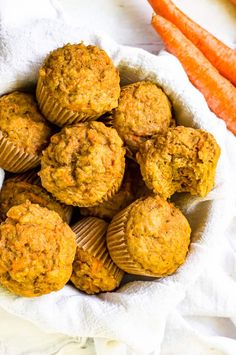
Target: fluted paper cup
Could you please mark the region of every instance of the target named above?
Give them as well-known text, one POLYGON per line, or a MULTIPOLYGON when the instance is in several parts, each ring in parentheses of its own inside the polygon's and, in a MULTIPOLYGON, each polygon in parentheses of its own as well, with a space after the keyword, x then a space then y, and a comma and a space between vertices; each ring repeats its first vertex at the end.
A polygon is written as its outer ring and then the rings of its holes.
POLYGON ((107 245, 109 253, 112 259, 117 266, 121 269, 128 273, 138 275, 157 277, 159 277, 162 275, 155 275, 147 270, 144 269, 140 264, 135 261, 130 253, 127 245, 127 241, 125 231, 127 223, 131 209, 135 208, 135 204, 141 200, 137 200, 137 201, 133 203, 126 208, 120 212, 113 218, 111 223, 108 228, 107 235, 107 245))
POLYGON ((109 276, 113 277, 116 282, 116 287, 118 287, 122 279, 124 272, 117 267, 112 260, 108 252, 106 244, 106 233, 108 225, 106 222, 98 218, 93 217, 89 217, 83 219, 75 224, 72 229, 76 235, 76 240, 78 248, 79 248, 86 252, 94 258, 98 259, 106 270, 109 276))
POLYGON ((4 137, 1 131, 0 132, 0 167, 9 172, 16 173, 25 172, 29 170, 34 168, 40 164, 40 158, 38 155, 30 154, 24 151, 22 148, 18 147, 8 139, 4 137))
POLYGON ((78 112, 62 107, 58 101, 52 97, 52 96, 47 90, 43 84, 41 77, 39 77, 37 84, 36 95, 38 103, 41 111, 45 117, 47 119, 54 124, 60 127, 67 125, 71 125, 75 123, 83 122, 93 120, 99 116, 88 116, 86 113, 78 112))

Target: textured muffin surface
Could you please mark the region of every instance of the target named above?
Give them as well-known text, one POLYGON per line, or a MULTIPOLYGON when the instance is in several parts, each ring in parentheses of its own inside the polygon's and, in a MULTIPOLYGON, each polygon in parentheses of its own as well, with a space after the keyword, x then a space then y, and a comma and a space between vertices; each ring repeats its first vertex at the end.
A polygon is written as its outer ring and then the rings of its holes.
POLYGON ((118 192, 112 197, 108 200, 96 206, 88 208, 81 208, 80 213, 85 216, 96 216, 102 218, 108 219, 112 219, 117 213, 126 207, 134 201, 139 198, 150 193, 143 180, 141 175, 139 165, 132 161, 126 162, 126 168, 122 184, 118 192))
POLYGON ((28 200, 33 204, 37 204, 50 210, 56 211, 65 222, 69 222, 68 206, 63 206, 50 195, 46 190, 39 186, 23 181, 15 181, 11 179, 5 181, 2 188, 0 192, 0 221, 5 221, 8 210, 12 207, 24 203, 28 200))
POLYGON ((93 206, 110 198, 113 194, 117 192, 121 184, 123 178, 125 165, 125 151, 122 141, 115 130, 107 127, 102 122, 90 122, 63 128, 61 132, 53 136, 48 147, 43 153, 41 164, 42 168, 39 174, 41 178, 42 185, 60 201, 70 205, 81 206, 93 206))
POLYGON ((10 94, 5 95, 0 98, 0 130, 5 138, 9 139, 10 142, 21 148, 26 152, 30 154, 37 154, 39 155, 48 142, 51 134, 51 129, 47 122, 38 110, 38 106, 33 95, 17 91, 10 94))
POLYGON ((41 207, 37 205, 28 202, 11 208, 7 214, 8 218, 0 227, 0 283, 10 291, 18 295, 29 297, 39 296, 45 294, 61 289, 69 279, 72 271, 72 265, 76 249, 75 235, 68 225, 64 223, 57 213, 41 207))
POLYGON ((193 195, 204 196, 213 188, 216 168, 220 153, 220 149, 214 137, 209 133, 203 130, 180 126, 170 129, 166 135, 161 136, 157 136, 143 144, 136 156, 141 168, 142 175, 148 187, 164 197, 169 197, 176 192, 189 192, 193 195))
POLYGON ((153 83, 144 81, 128 85, 122 88, 118 106, 114 112, 113 117, 113 124, 121 137, 130 149, 134 151, 138 149, 140 144, 147 139, 158 133, 162 133, 166 132, 171 123, 171 105, 165 93, 153 83))
POLYGON ((174 273, 180 265, 184 263, 190 242, 190 236, 191 230, 187 220, 180 210, 157 195, 139 199, 115 216, 109 226, 107 234, 107 243, 109 252, 113 260, 120 269, 132 274, 160 277, 174 273))
POLYGON ((59 102, 62 107, 74 111, 82 112, 90 116, 98 116, 117 107, 120 90, 119 84, 120 80, 118 71, 115 68, 111 60, 105 52, 97 47, 92 45, 86 46, 82 44, 68 44, 51 52, 45 61, 43 67, 40 69, 39 76, 42 80, 44 86, 50 95, 59 102))
POLYGON ((120 280, 119 280, 107 270, 103 263, 100 259, 93 256, 88 252, 82 249, 77 247, 75 258, 73 265, 73 272, 71 278, 71 280, 76 287, 81 290, 89 294, 93 294, 102 292, 107 291, 111 291, 119 286, 120 280))
POLYGON ((130 253, 135 261, 141 264, 144 269, 160 275, 165 275, 172 274, 185 260, 190 240, 190 234, 191 230, 187 220, 181 212, 172 204, 166 202, 157 196, 155 197, 149 197, 145 200, 141 200, 130 212, 125 231, 127 240, 127 246, 130 253))

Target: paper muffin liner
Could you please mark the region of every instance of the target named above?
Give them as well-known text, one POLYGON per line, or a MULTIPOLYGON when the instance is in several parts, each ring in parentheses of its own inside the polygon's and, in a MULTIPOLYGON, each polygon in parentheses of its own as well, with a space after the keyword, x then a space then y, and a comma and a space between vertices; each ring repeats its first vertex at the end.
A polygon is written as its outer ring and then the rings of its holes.
POLYGON ((117 192, 118 192, 122 182, 122 178, 121 181, 116 183, 107 193, 99 203, 100 204, 105 203, 103 202, 107 202, 112 199, 117 192))
POLYGON ((24 151, 22 148, 18 147, 3 136, 2 132, 0 130, 0 167, 9 172, 16 173, 25 172, 29 170, 34 168, 40 164, 40 158, 38 155, 30 154, 24 151))
POLYGON ((72 217, 73 211, 73 207, 68 205, 64 205, 63 203, 63 209, 65 213, 65 216, 67 224, 70 224, 72 217))
POLYGON ((15 175, 10 178, 9 179, 9 180, 17 182, 23 181, 31 184, 36 185, 41 187, 41 180, 37 173, 38 172, 34 170, 24 173, 15 175))
POLYGON ((100 117, 100 118, 99 120, 104 123, 107 127, 111 127, 114 128, 113 123, 113 117, 110 113, 108 116, 100 117))
POLYGON ((141 264, 135 261, 130 253, 127 245, 127 241, 125 231, 130 212, 140 200, 139 199, 117 214, 113 219, 111 223, 108 228, 107 235, 107 247, 110 255, 115 264, 121 269, 130 274, 156 277, 160 277, 160 275, 155 275, 155 274, 144 269, 141 264))
MULTIPOLYGON (((52 195, 42 186, 40 177, 38 176, 37 171, 33 170, 25 173, 15 175, 8 179, 8 180, 16 182, 23 182, 23 181, 33 185, 36 185, 40 187, 44 190, 50 195, 52 195)), ((59 204, 60 204, 65 214, 65 218, 67 223, 69 224, 71 220, 72 216, 73 208, 72 206, 63 204, 58 201, 52 196, 53 199, 59 204)))
POLYGON ((87 114, 70 110, 61 106, 57 100, 52 97, 52 96, 47 90, 43 84, 41 77, 39 77, 37 84, 36 95, 39 106, 41 111, 45 117, 47 119, 54 124, 61 127, 65 125, 70 125, 75 123, 89 121, 94 120, 101 115, 91 116, 87 114))
POLYGON ((124 272, 117 267, 112 260, 108 252, 106 244, 106 239, 105 235, 107 230, 108 225, 104 220, 93 217, 89 217, 81 220, 74 225, 72 229, 76 235, 76 240, 78 247, 87 252, 92 256, 101 261, 106 269, 117 281, 117 285, 119 285, 124 274, 124 272))

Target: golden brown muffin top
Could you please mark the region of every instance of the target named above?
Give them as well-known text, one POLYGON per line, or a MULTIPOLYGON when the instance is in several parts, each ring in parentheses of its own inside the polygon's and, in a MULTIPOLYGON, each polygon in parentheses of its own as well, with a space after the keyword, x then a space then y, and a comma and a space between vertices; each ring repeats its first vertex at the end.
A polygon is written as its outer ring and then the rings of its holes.
POLYGON ((59 101, 61 106, 71 110, 87 112, 91 115, 102 114, 111 110, 118 105, 118 100, 120 92, 119 81, 120 83, 119 74, 112 62, 104 50, 92 45, 86 46, 82 43, 78 44, 68 44, 51 52, 45 61, 38 74, 42 80, 45 87, 54 98, 59 101))
POLYGON ((20 148, 21 148, 30 154, 35 154, 39 155, 47 143, 52 132, 50 126, 38 110, 38 106, 33 95, 28 93, 19 92, 15 91, 15 92, 0 97, 0 130, 5 138, 6 138, 20 148))
POLYGON ((76 287, 80 290, 85 292, 88 294, 94 294, 102 292, 112 291, 119 286, 120 280, 118 280, 107 270, 102 261, 98 258, 94 257, 88 252, 82 249, 77 247, 75 258, 73 264, 73 272, 71 278, 71 280, 76 287))
POLYGON ((124 172, 125 164, 125 151, 122 141, 115 130, 107 127, 102 122, 90 122, 63 128, 60 133, 56 134, 51 138, 51 142, 43 154, 41 163, 42 167, 39 174, 41 178, 42 185, 59 200, 67 204, 78 206, 93 206, 107 199, 118 190, 121 184, 124 172))
POLYGON ((184 263, 189 246, 191 229, 187 220, 180 210, 171 203, 167 202, 158 196, 150 196, 145 199, 141 199, 133 203, 128 215, 124 233, 126 234, 127 246, 132 259, 144 269, 156 275, 162 276, 172 274, 180 265, 184 263))
POLYGON ((139 198, 152 192, 146 187, 146 186, 142 178, 139 166, 138 164, 130 160, 127 160, 125 172, 121 187, 117 193, 107 201, 93 207, 84 208, 80 208, 80 213, 85 216, 95 216, 106 219, 111 219, 120 211, 125 208, 134 201, 139 198))
POLYGON ((141 143, 158 133, 165 133, 170 125, 172 116, 171 111, 171 106, 167 96, 165 94, 155 83, 143 81, 142 82, 138 82, 126 86, 122 88, 118 106, 115 110, 113 116, 113 124, 120 136, 132 151, 136 151, 141 143))
POLYGON ((141 168, 142 175, 148 187, 164 197, 169 197, 176 192, 189 192, 193 195, 205 196, 213 187, 216 167, 220 153, 220 149, 213 135, 205 131, 188 127, 178 126, 178 127, 169 129, 168 134, 161 136, 157 136, 143 144, 136 156, 141 168))
POLYGON ((68 225, 62 221, 59 215, 55 212, 28 202, 11 208, 7 213, 8 219, 0 225, 0 283, 10 291, 21 296, 31 297, 43 295, 61 289, 69 279, 72 271, 72 265, 76 249, 75 235, 68 225))
POLYGON ((5 221, 8 210, 12 207, 24 203, 28 200, 33 204, 37 204, 50 210, 56 211, 65 222, 69 223, 70 218, 70 214, 68 210, 68 206, 62 205, 57 201, 44 189, 40 186, 23 181, 14 181, 14 179, 7 179, 4 183, 0 192, 0 220, 5 221))

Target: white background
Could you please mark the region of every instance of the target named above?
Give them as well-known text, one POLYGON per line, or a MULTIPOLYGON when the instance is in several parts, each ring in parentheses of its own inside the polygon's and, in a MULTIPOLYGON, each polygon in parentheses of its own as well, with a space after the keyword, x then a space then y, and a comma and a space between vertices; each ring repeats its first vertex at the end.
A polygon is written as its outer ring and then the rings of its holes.
MULTIPOLYGON (((80 25, 89 25, 96 30, 102 30, 108 34, 121 44, 136 46, 141 47, 156 54, 160 46, 160 42, 150 25, 151 16, 153 12, 147 0, 58 0, 72 21, 80 25)), ((205 27, 221 39, 228 43, 229 45, 236 41, 236 6, 231 4, 229 0, 175 0, 176 4, 201 25, 205 27)))

